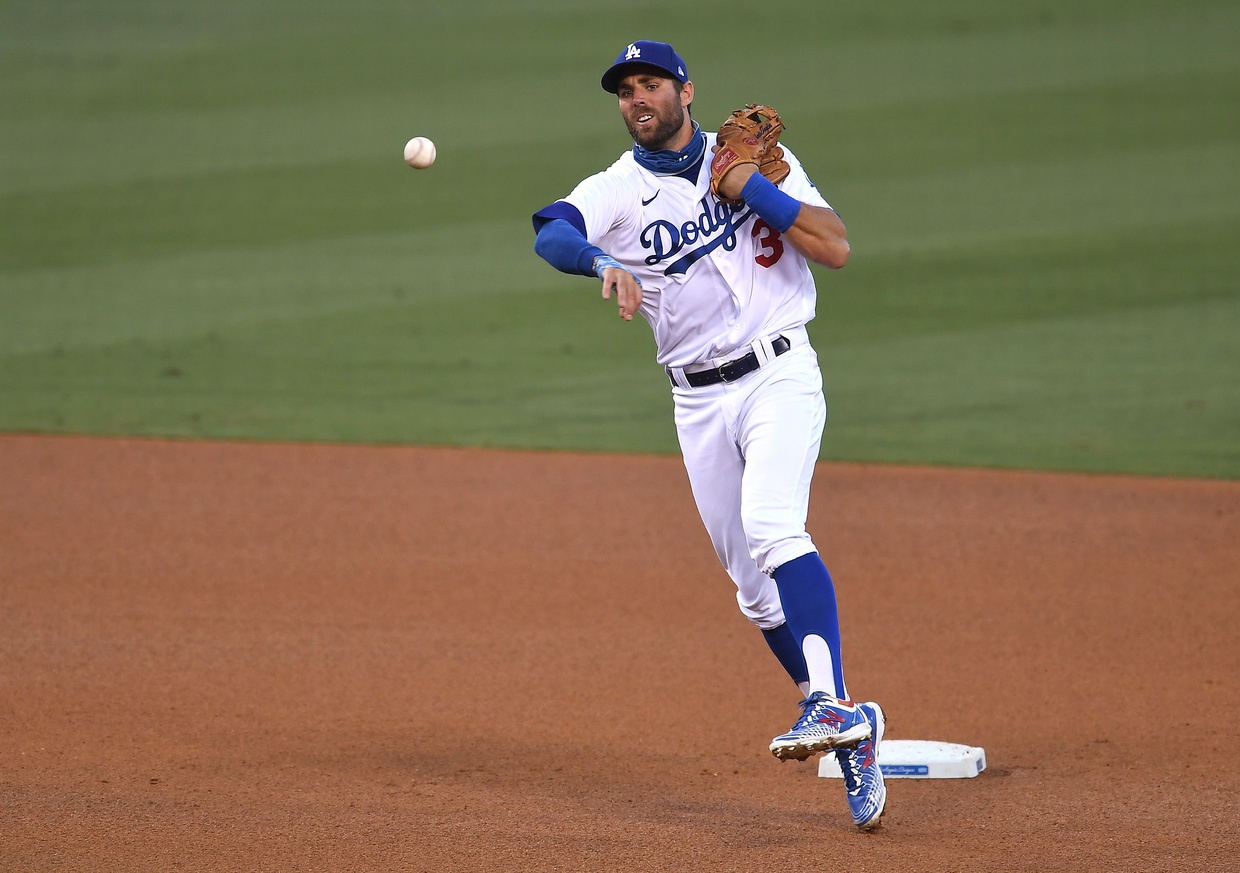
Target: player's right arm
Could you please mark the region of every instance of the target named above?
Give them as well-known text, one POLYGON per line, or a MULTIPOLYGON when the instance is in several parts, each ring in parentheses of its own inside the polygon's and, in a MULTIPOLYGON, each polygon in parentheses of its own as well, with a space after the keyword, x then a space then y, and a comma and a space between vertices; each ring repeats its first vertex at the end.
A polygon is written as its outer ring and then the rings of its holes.
POLYGON ((534 245, 535 252, 555 268, 565 273, 596 276, 602 280, 602 299, 608 300, 615 294, 620 316, 630 322, 642 303, 641 283, 635 275, 597 246, 589 242, 584 233, 584 220, 577 209, 564 201, 558 201, 535 214, 534 223, 537 236, 534 245))

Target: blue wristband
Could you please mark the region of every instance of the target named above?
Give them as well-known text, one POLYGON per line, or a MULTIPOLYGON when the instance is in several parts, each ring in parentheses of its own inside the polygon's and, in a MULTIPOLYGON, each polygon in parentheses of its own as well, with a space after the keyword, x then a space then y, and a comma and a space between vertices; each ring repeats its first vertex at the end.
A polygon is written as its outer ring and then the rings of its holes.
POLYGON ((802 202, 788 195, 759 173, 754 173, 745 184, 741 193, 741 198, 756 214, 781 233, 785 232, 793 226, 801 210, 802 202))
POLYGON ((594 257, 592 265, 596 276, 602 278, 603 271, 608 268, 615 268, 624 270, 633 276, 639 287, 641 287, 641 280, 630 270, 615 259, 604 253, 594 257))
POLYGON ((593 258, 592 265, 595 275, 601 278, 603 270, 609 268, 615 268, 624 269, 618 261, 605 253, 601 253, 593 258))

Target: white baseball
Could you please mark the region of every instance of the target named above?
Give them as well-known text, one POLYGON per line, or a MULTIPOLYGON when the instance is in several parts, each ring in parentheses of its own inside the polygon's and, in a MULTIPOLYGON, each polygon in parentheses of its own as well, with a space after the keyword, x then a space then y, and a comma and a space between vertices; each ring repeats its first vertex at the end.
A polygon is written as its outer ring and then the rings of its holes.
POLYGON ((419 135, 409 140, 404 149, 404 159, 409 166, 418 169, 423 169, 432 165, 436 158, 436 147, 430 139, 419 135))

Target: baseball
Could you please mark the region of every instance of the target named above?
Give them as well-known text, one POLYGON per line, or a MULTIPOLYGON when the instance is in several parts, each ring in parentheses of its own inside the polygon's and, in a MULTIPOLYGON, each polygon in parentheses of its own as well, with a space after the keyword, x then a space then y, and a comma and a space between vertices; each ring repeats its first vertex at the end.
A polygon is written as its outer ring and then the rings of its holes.
POLYGON ((404 159, 409 166, 418 169, 423 169, 432 165, 436 158, 436 148, 433 142, 427 137, 420 136, 410 139, 406 144, 404 150, 404 159))

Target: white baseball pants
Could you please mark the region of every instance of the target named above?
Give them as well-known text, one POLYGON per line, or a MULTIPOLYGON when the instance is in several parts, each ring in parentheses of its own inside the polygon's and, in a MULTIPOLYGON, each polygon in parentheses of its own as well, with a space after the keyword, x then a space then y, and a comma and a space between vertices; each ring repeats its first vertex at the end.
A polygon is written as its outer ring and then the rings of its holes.
POLYGON ((695 388, 673 387, 676 427, 694 498, 717 555, 737 587, 737 600, 743 615, 760 627, 769 630, 785 620, 772 572, 783 563, 817 550, 806 529, 811 481, 818 455, 827 414, 817 356, 803 331, 784 334, 794 339, 792 348, 737 381, 695 388))

